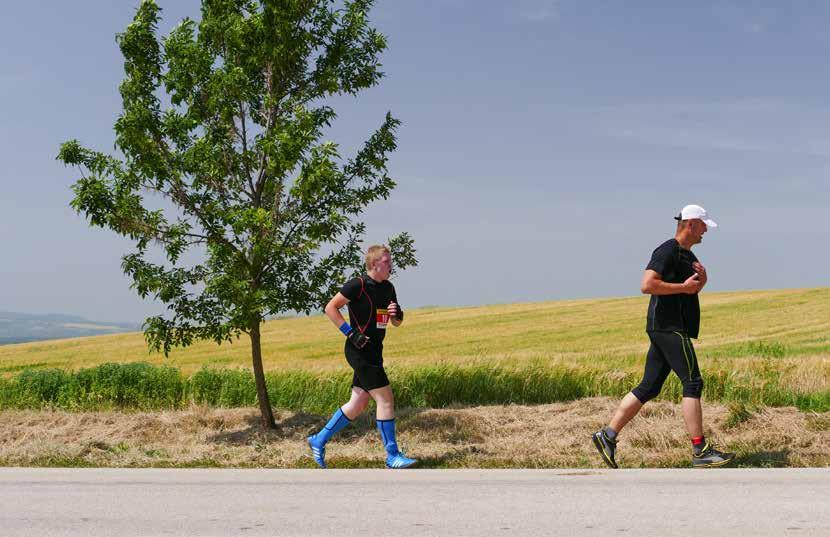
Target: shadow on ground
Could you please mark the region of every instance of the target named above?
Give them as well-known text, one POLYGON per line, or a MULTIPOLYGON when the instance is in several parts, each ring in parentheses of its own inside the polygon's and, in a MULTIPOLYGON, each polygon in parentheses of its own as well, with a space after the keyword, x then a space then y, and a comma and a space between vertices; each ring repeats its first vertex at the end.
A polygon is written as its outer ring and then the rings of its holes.
MULTIPOLYGON (((247 428, 219 433, 208 437, 208 442, 238 446, 287 439, 294 439, 301 441, 323 428, 328 421, 328 417, 302 412, 298 412, 283 418, 277 418, 277 429, 273 430, 262 428, 259 416, 254 414, 245 418, 247 428)), ((433 430, 441 430, 460 431, 462 428, 458 418, 429 415, 422 415, 429 409, 405 409, 399 411, 398 419, 401 426, 433 430)), ((376 420, 371 409, 358 417, 347 427, 338 433, 338 437, 344 439, 355 439, 376 431, 376 420)), ((468 435, 459 432, 457 440, 470 440, 468 435)))
POLYGON ((787 467, 790 466, 790 449, 784 449, 782 450, 762 450, 738 453, 732 465, 736 467, 771 468, 787 467))

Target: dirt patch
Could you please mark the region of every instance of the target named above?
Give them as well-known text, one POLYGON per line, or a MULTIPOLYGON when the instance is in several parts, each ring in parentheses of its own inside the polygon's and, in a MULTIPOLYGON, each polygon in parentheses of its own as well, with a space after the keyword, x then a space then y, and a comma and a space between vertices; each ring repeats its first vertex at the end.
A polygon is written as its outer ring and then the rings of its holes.
MULTIPOLYGON (((261 430, 256 409, 216 409, 196 407, 184 411, 144 413, 97 412, 86 413, 19 411, 0 411, 0 464, 10 466, 189 467, 261 467, 284 468, 313 467, 304 438, 324 425, 327 417, 293 412, 277 412, 280 428, 274 432, 261 430)), ((399 443, 408 455, 419 458, 423 467, 486 468, 507 467, 538 468, 603 468, 588 436, 607 421, 618 401, 612 398, 594 398, 559 404, 531 406, 497 406, 399 411, 399 443)), ((830 442, 830 414, 803 413, 793 408, 765 408, 755 410, 739 421, 730 418, 735 410, 721 405, 704 405, 707 434, 718 445, 738 452, 739 466, 829 466, 830 460, 826 447, 830 442)), ((618 460, 622 467, 688 467, 690 451, 679 406, 668 402, 651 402, 620 436, 618 460)), ((327 449, 330 468, 382 467, 383 452, 372 417, 363 415, 332 440, 327 449)))

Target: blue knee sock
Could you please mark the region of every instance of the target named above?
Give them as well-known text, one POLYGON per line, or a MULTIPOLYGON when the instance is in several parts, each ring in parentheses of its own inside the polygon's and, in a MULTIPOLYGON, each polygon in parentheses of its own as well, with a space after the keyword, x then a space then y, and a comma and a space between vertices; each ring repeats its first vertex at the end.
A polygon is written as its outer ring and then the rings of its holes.
POLYGON ((320 442, 324 444, 336 433, 348 425, 351 421, 343 412, 341 408, 338 408, 323 429, 315 435, 316 439, 320 442))
POLYGON ((398 446, 396 440, 396 433, 395 418, 387 420, 377 420, 377 427, 380 433, 386 451, 388 455, 393 456, 399 453, 398 446))

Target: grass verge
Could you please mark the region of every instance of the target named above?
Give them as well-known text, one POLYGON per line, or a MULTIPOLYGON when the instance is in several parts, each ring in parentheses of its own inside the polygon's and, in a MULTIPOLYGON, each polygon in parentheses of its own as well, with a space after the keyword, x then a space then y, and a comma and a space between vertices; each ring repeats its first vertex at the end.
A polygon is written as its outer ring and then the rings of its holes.
MULTIPOLYGON (((253 409, 220 409, 194 406, 184 410, 155 412, 84 412, 9 410, 0 412, 3 434, 0 440, 0 466, 108 467, 199 467, 314 468, 304 438, 324 425, 328 414, 278 411, 279 430, 263 431, 258 425, 258 412, 253 409)), ((421 468, 600 468, 604 467, 588 437, 609 418, 618 401, 611 398, 590 398, 577 401, 534 406, 519 405, 434 409, 400 409, 398 442, 408 455, 419 458, 421 468)), ((731 409, 726 405, 706 404, 705 409, 706 434, 721 448, 738 451, 738 467, 830 467, 828 450, 830 413, 805 413, 792 408, 757 408, 742 422, 730 424, 731 409)), ((620 436, 617 461, 625 468, 690 468, 690 445, 683 428, 679 405, 666 401, 650 402, 620 436)), ((330 468, 383 468, 383 451, 373 418, 367 414, 357 419, 330 442, 327 452, 330 468)))

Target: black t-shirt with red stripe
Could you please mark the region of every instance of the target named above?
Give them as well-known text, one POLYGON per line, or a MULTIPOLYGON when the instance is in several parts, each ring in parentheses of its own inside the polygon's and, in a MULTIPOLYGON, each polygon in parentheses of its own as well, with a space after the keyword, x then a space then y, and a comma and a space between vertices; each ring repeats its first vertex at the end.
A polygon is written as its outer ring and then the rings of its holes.
POLYGON ((390 321, 387 308, 391 301, 397 303, 396 291, 392 283, 388 281, 378 282, 364 274, 360 277, 351 279, 343 285, 340 293, 350 301, 348 305, 350 324, 353 329, 360 331, 370 338, 370 346, 377 350, 382 349, 382 343, 385 336, 387 325, 390 321))

